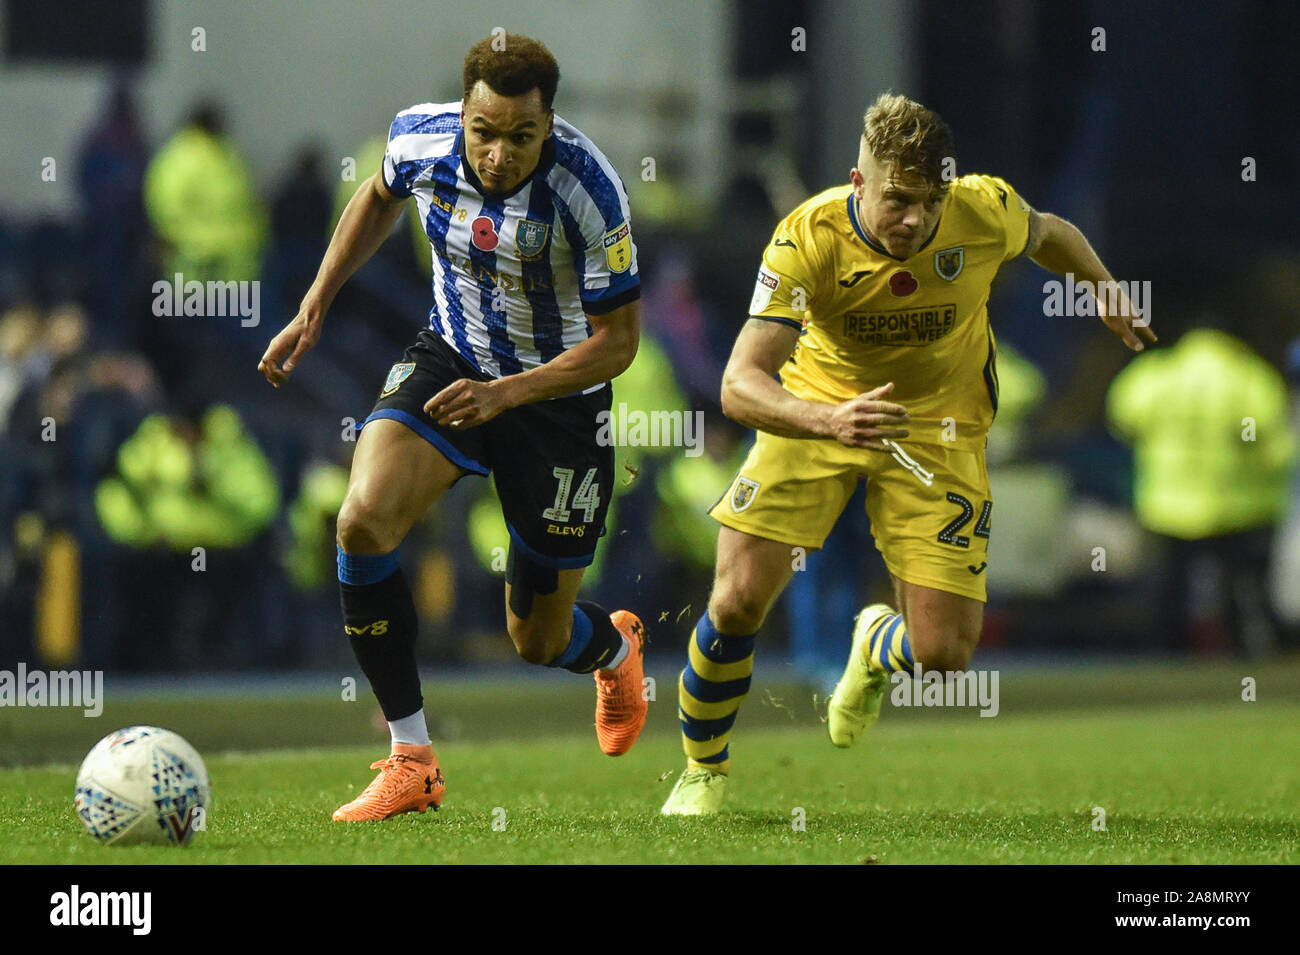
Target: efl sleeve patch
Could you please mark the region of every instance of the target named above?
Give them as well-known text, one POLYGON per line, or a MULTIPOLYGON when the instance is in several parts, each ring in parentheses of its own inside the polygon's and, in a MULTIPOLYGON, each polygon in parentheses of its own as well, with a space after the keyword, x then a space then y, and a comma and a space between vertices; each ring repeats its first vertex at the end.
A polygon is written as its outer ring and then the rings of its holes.
POLYGON ((623 273, 631 267, 633 259, 633 251, 629 225, 626 221, 604 235, 603 242, 607 265, 612 273, 623 273))
POLYGON ((759 315, 769 306, 774 292, 779 288, 780 280, 778 276, 766 268, 761 266, 759 270, 753 295, 749 308, 749 315, 759 315))

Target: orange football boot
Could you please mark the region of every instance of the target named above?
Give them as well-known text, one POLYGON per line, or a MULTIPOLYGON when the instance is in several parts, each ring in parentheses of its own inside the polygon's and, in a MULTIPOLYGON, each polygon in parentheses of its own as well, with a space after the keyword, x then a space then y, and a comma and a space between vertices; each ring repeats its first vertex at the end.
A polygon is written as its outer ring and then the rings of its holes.
POLYGON ((431 745, 393 744, 393 752, 388 758, 373 763, 370 768, 380 770, 379 774, 357 798, 335 810, 332 817, 335 822, 378 821, 411 811, 423 813, 429 805, 438 810, 445 791, 445 782, 431 745))
POLYGON ((595 717, 597 736, 602 750, 606 755, 616 756, 627 752, 636 741, 646 721, 648 704, 644 696, 643 678, 644 626, 637 616, 627 611, 615 611, 610 616, 611 622, 629 643, 629 651, 620 665, 612 673, 596 670, 597 703, 595 717))

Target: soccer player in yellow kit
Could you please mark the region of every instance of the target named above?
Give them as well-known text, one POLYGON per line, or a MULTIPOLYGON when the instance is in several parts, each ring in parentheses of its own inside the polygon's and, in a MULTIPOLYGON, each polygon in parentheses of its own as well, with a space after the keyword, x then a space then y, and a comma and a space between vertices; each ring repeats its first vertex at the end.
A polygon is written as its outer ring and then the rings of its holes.
MULTIPOLYGON (((996 344, 986 309, 992 280, 1003 263, 1024 255, 1055 272, 1094 282, 1114 281, 1080 230, 1054 215, 1036 212, 1002 179, 981 174, 953 178, 952 134, 937 115, 904 96, 886 93, 868 109, 851 182, 813 196, 780 222, 763 256, 747 323, 738 337, 722 381, 722 406, 728 417, 757 430, 757 441, 735 480, 709 513, 721 523, 715 579, 707 611, 695 626, 679 688, 679 712, 688 764, 662 811, 667 815, 700 815, 719 811, 728 776, 730 731, 751 679, 755 633, 794 572, 799 551, 820 549, 860 478, 867 477, 866 509, 872 532, 893 580, 896 608, 876 603, 856 618, 850 660, 829 705, 829 733, 835 746, 851 746, 875 720, 892 671, 966 669, 981 631, 992 509, 983 449, 997 406, 996 344)), ((1112 312, 1102 296, 1096 306, 1105 324, 1136 352, 1155 337, 1121 294, 1112 312)))

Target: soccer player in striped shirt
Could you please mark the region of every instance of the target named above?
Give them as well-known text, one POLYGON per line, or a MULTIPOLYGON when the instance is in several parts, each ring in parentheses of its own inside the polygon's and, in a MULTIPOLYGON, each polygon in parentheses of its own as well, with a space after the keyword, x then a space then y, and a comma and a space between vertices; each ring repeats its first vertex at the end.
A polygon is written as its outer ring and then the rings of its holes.
POLYGON ((610 756, 628 751, 644 725, 643 626, 635 615, 576 600, 584 570, 592 562, 612 491, 613 449, 598 442, 598 414, 611 408, 611 381, 633 361, 639 338, 639 280, 625 188, 609 161, 581 132, 552 112, 559 67, 543 45, 522 35, 497 33, 473 46, 464 61, 462 102, 417 105, 399 113, 392 124, 382 169, 360 187, 344 214, 297 316, 272 341, 258 368, 278 388, 319 338, 324 316, 341 285, 382 243, 413 197, 431 244, 433 301, 426 328, 393 366, 357 443, 347 495, 338 518, 338 569, 346 634, 390 725, 392 754, 370 767, 381 772, 358 798, 334 812, 335 821, 375 820, 439 805, 446 786, 428 735, 415 656, 416 607, 397 560, 396 548, 427 508, 464 475, 493 473, 510 536, 505 592, 507 627, 521 657, 532 663, 595 674, 597 736, 610 756))

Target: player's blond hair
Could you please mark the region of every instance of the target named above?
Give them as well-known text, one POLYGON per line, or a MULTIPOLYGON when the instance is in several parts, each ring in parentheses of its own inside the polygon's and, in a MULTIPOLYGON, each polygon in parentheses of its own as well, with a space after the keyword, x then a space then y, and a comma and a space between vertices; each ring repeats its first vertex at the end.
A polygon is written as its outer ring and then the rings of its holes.
POLYGON ((951 130, 938 115, 917 102, 897 93, 885 92, 880 95, 865 113, 862 141, 874 159, 896 176, 920 178, 940 194, 946 192, 949 182, 944 173, 944 161, 954 157, 954 144, 951 130))

